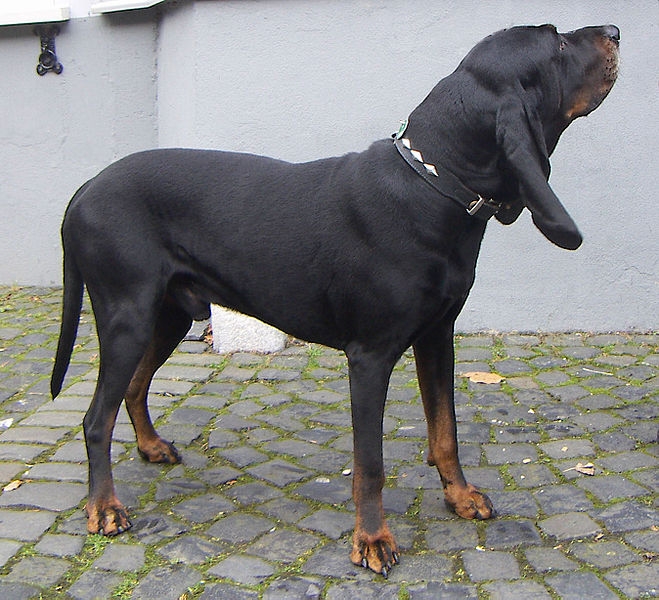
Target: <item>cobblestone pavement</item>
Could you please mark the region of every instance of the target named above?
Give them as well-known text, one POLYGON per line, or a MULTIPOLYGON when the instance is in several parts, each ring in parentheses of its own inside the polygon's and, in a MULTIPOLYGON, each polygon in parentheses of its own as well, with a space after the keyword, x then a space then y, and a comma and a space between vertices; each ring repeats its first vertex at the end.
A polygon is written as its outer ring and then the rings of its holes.
POLYGON ((388 580, 353 566, 347 558, 354 510, 351 500, 351 437, 346 364, 342 354, 318 346, 295 344, 277 354, 212 354, 196 329, 157 375, 149 402, 161 433, 181 450, 185 462, 172 466, 145 464, 138 456, 127 414, 120 413, 113 444, 114 473, 120 497, 130 506, 134 528, 113 539, 86 534, 83 511, 87 474, 81 424, 96 377, 97 347, 89 308, 84 313, 76 350, 62 396, 52 402, 47 391, 58 328, 60 290, 0 287, 0 487, 0 598, 7 600, 34 598, 239 599, 428 599, 432 598, 581 599, 643 598, 659 595, 659 451, 656 441, 659 424, 659 335, 616 334, 470 335, 457 338, 458 374, 489 371, 504 376, 503 382, 484 384, 459 375, 457 401, 462 460, 469 480, 486 490, 499 510, 498 518, 484 522, 465 521, 446 511, 437 473, 424 464, 425 427, 411 353, 405 355, 393 373, 385 422, 386 510, 404 555, 388 580))

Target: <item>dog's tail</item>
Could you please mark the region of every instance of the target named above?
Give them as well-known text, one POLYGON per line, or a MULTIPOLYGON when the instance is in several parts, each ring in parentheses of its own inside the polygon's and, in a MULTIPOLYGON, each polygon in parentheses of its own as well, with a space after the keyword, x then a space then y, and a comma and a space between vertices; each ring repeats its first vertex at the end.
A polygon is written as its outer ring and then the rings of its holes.
POLYGON ((77 333, 82 306, 84 287, 83 279, 77 267, 72 259, 68 258, 65 251, 64 258, 64 284, 61 326, 50 386, 52 398, 56 398, 61 391, 65 375, 69 365, 77 333))

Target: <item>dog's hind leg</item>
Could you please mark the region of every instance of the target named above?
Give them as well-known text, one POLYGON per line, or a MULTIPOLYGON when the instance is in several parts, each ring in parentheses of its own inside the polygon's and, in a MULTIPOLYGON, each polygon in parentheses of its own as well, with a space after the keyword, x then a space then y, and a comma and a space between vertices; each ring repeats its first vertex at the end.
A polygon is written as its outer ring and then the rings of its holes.
POLYGON ((428 463, 437 467, 444 489, 446 503, 461 517, 485 519, 493 516, 494 510, 490 499, 474 486, 466 482, 459 460, 456 422, 454 402, 454 360, 453 329, 452 322, 440 326, 428 332, 414 344, 414 348, 418 379, 428 427, 429 446, 428 463))
POLYGON ((398 561, 398 546, 385 520, 382 499, 382 491, 385 479, 382 447, 383 419, 388 382, 397 357, 384 356, 380 353, 366 352, 359 348, 347 350, 349 368, 354 448, 353 497, 356 507, 356 523, 353 538, 353 545, 350 557, 353 563, 370 569, 385 576, 398 561))
POLYGON ((175 463, 180 462, 180 456, 173 444, 162 439, 157 433, 150 418, 147 402, 148 391, 154 373, 167 359, 189 330, 192 320, 190 316, 166 297, 157 319, 153 335, 147 349, 139 363, 127 390, 125 397, 126 407, 136 433, 139 454, 150 462, 175 463))
POLYGON ((90 533, 101 533, 107 535, 115 535, 131 527, 126 510, 115 494, 111 469, 110 452, 111 440, 117 414, 130 380, 148 345, 153 323, 146 320, 144 316, 150 314, 144 307, 131 306, 127 303, 108 303, 96 300, 90 289, 90 294, 95 311, 100 351, 100 367, 96 389, 90 406, 83 420, 83 424, 89 464, 89 497, 85 508, 88 518, 87 528, 90 533))

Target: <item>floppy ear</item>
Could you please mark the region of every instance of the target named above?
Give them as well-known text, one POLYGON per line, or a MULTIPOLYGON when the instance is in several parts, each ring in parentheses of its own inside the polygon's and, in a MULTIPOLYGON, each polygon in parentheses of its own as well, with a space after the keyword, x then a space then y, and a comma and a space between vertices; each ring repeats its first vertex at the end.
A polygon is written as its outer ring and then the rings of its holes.
POLYGON ((512 172, 518 180, 522 200, 530 211, 535 225, 553 243, 563 248, 574 250, 581 245, 582 237, 576 225, 548 184, 549 168, 549 158, 539 118, 531 114, 518 97, 511 96, 502 103, 497 113, 496 133, 498 146, 502 151, 512 172))

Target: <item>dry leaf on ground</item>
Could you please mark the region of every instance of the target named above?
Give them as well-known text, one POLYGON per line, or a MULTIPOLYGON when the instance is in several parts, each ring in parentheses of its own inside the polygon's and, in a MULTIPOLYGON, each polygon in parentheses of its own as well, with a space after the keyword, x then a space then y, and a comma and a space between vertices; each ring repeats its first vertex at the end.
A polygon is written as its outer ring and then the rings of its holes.
POLYGON ((24 481, 20 480, 14 480, 7 484, 3 489, 4 492, 9 492, 17 489, 21 486, 23 485, 24 481))
POLYGON ((590 462, 585 464, 578 462, 576 466, 564 470, 564 472, 574 470, 582 474, 593 476, 595 473, 595 466, 590 462))
POLYGON ((499 383, 505 379, 501 376, 495 373, 474 371, 475 372, 467 372, 461 375, 467 378, 472 382, 477 383, 490 384, 494 384, 499 383))

